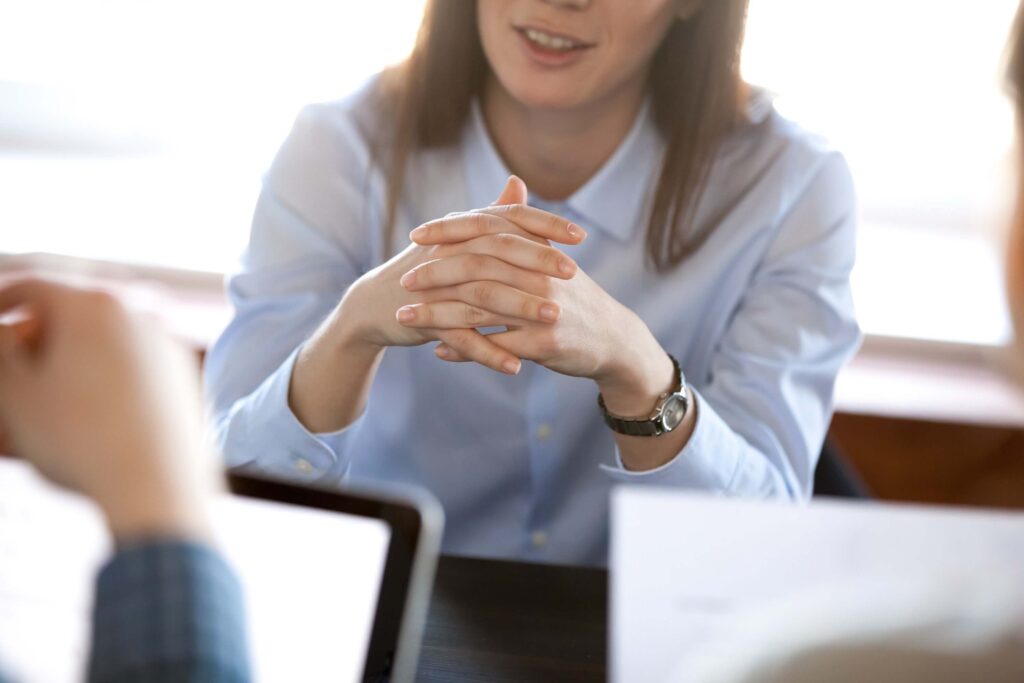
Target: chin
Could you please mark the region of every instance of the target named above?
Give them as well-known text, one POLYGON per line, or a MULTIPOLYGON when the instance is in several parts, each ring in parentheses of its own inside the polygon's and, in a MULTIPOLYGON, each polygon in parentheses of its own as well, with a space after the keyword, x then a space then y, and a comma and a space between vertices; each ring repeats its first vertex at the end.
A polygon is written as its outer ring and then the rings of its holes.
POLYGON ((586 95, 577 89, 578 84, 570 83, 563 79, 535 79, 524 78, 506 87, 511 96, 525 107, 541 109, 569 109, 577 107, 586 102, 586 95))

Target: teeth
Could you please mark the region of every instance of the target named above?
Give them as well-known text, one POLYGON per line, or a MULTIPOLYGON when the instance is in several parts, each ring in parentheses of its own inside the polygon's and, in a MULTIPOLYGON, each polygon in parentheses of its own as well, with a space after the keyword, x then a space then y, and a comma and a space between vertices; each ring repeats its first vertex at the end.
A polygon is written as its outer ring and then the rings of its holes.
POLYGON ((575 44, 570 40, 560 37, 551 35, 535 29, 526 29, 525 33, 528 39, 548 49, 563 50, 568 50, 574 48, 575 44))

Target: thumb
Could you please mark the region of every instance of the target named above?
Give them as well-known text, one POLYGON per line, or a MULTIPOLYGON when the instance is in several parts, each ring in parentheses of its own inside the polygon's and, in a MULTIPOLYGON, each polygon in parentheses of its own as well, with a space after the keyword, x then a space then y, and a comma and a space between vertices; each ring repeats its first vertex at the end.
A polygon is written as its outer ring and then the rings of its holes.
POLYGON ((527 204, 527 188, 524 182, 517 176, 511 175, 499 197, 492 205, 527 204))

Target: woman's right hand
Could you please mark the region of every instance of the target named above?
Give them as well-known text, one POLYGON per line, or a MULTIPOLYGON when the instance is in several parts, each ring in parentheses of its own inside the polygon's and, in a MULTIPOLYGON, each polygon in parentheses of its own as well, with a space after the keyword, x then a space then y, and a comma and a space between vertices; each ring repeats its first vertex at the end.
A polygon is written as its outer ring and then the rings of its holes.
POLYGON ((428 246, 410 244, 405 250, 354 282, 336 308, 299 351, 290 380, 288 402, 294 416, 309 430, 316 433, 334 432, 351 424, 363 410, 383 350, 389 346, 411 346, 440 340, 464 357, 500 372, 517 374, 522 361, 478 332, 477 327, 517 325, 525 319, 553 322, 559 317, 558 305, 536 294, 550 289, 540 283, 551 278, 570 279, 577 271, 576 263, 549 243, 578 244, 587 236, 582 229, 563 218, 526 205, 526 188, 522 181, 512 176, 498 200, 491 206, 430 221, 414 230, 419 238, 444 223, 446 235, 454 230, 460 241, 428 246), (446 298, 471 304, 472 316, 461 329, 410 328, 400 324, 397 316, 411 305, 441 301, 446 298), (487 277, 466 278, 472 283, 411 293, 401 280, 413 268, 441 257, 457 257, 468 273, 487 272, 487 277), (553 318, 546 316, 550 305, 555 309, 553 318))

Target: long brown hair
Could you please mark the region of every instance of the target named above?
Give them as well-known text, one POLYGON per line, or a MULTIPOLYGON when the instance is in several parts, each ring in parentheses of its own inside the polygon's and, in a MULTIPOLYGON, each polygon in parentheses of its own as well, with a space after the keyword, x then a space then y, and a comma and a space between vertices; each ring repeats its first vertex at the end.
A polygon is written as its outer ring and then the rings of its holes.
MULTIPOLYGON (((649 74, 654 120, 668 144, 655 192, 646 237, 648 257, 659 271, 670 270, 699 248, 710 232, 692 225, 693 213, 720 143, 739 118, 741 91, 739 64, 748 0, 704 0, 697 12, 685 20, 676 20, 655 54, 649 74)), ((394 134, 380 148, 380 161, 386 165, 388 180, 387 233, 390 237, 403 187, 406 163, 413 150, 456 145, 469 113, 472 100, 481 93, 489 68, 478 34, 476 0, 428 0, 414 50, 406 61, 383 75, 381 82, 381 106, 389 112, 394 134)))

